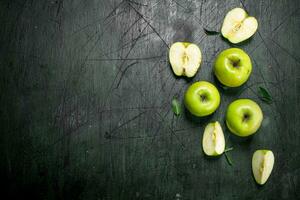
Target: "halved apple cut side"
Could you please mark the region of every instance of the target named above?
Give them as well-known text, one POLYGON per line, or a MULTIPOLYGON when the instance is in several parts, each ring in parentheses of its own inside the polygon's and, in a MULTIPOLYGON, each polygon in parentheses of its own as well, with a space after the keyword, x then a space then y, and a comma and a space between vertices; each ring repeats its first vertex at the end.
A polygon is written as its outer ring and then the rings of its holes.
POLYGON ((203 150, 206 155, 211 156, 216 156, 220 155, 224 152, 225 148, 225 140, 223 132, 220 124, 218 123, 220 122, 215 122, 213 123, 209 123, 206 127, 204 131, 202 143, 203 150))
POLYGON ((200 66, 202 57, 201 52, 201 51, 197 45, 195 44, 184 42, 175 42, 171 47, 169 53, 169 60, 173 71, 177 76, 181 76, 183 75, 188 77, 192 77, 195 75, 198 70, 200 66))
POLYGON ((254 17, 248 16, 248 15, 244 9, 240 8, 235 8, 230 11, 229 11, 225 17, 222 27, 221 32, 223 36, 224 37, 228 39, 231 43, 238 43, 248 39, 249 38, 255 33, 258 27, 258 23, 256 19, 254 17))
POLYGON ((274 164, 274 155, 272 151, 270 150, 258 150, 254 152, 252 159, 252 169, 254 177, 257 183, 261 185, 265 184, 269 177, 272 171, 274 164))

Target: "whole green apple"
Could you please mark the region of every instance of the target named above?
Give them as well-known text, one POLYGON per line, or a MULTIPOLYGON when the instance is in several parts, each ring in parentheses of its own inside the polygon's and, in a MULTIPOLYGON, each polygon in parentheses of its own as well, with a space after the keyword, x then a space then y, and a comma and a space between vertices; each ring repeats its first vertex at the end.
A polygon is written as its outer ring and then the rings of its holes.
POLYGON ((242 50, 238 48, 230 48, 221 52, 217 57, 214 64, 214 71, 215 75, 220 82, 226 86, 231 87, 237 87, 241 85, 247 81, 251 73, 252 69, 252 64, 249 56, 242 50))
POLYGON ((220 95, 216 87, 212 84, 208 82, 204 81, 199 81, 201 82, 196 82, 191 85, 187 90, 184 97, 184 102, 187 109, 194 115, 200 117, 209 115, 213 113, 218 107, 220 103, 220 95))
POLYGON ((249 99, 238 99, 230 104, 227 110, 226 117, 226 124, 230 131, 238 136, 245 137, 254 134, 259 128, 263 119, 263 114, 261 109, 258 104, 253 101, 249 99))

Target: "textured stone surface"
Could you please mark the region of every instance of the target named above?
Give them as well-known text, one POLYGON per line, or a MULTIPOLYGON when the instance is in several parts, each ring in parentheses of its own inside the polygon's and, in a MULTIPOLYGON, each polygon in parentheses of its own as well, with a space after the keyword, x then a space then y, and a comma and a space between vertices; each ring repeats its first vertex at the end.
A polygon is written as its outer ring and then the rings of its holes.
POLYGON ((300 199, 299 108, 300 26, 299 1, 226 0, 222 1, 214 0, 199 1, 183 0, 124 1, 88 0, 2 0, 0 4, 0 84, 1 122, 0 159, 2 190, 11 197, 30 195, 32 199, 187 199, 300 199), (243 7, 259 21, 259 31, 249 40, 237 46, 249 53, 253 62, 253 73, 245 85, 236 89, 223 89, 216 81, 212 73, 213 61, 219 52, 232 46, 218 35, 206 35, 203 29, 219 30, 226 12, 232 8, 243 7), (191 83, 200 80, 207 80, 217 85, 222 99, 219 109, 211 116, 199 119, 192 117, 184 108, 181 116, 175 118, 171 108, 171 101, 175 97, 182 101, 184 92, 191 83), (241 139, 234 136, 225 129, 224 118, 227 105, 236 98, 251 98, 260 104, 265 116, 261 129, 253 137, 241 139), (200 45, 203 55, 203 62, 199 71, 193 79, 178 78, 174 76, 167 60, 168 47, 175 41, 188 41, 200 45), (228 165, 224 156, 214 159, 205 158, 201 145, 202 134, 206 123, 219 119, 224 129, 227 145, 235 148, 229 154, 233 162, 233 166, 228 165), (267 184, 262 187, 256 186, 251 169, 251 160, 254 150, 262 148, 272 149, 275 155, 275 167, 267 184), (258 98, 258 87, 265 87, 273 98, 273 104, 266 104, 258 98))

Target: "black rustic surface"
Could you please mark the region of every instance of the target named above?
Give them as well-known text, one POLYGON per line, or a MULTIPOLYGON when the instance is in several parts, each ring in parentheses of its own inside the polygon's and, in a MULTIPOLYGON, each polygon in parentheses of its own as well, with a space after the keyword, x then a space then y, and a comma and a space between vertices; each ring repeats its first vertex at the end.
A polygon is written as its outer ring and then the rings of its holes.
POLYGON ((3 199, 28 196, 32 199, 169 199, 184 200, 191 199, 300 199, 300 154, 299 111, 300 23, 299 0, 248 0, 244 1, 232 0, 156 0, 150 1, 124 0, 0 0, 0 36, 1 138, 0 142, 1 192, 3 199), (212 73, 213 61, 219 52, 232 46, 237 46, 249 53, 253 62, 253 73, 245 85, 236 89, 222 88, 216 81, 212 73), (182 103, 183 93, 189 85, 197 80, 207 80, 217 84, 222 100, 219 109, 211 116, 204 118, 194 118, 184 109, 179 117, 174 116, 170 103, 175 96, 182 103), (224 114, 229 103, 237 98, 251 98, 260 104, 264 113, 264 119, 261 129, 252 137, 244 139, 238 138, 229 133, 224 124, 224 114), (225 15, 231 8, 244 6, 249 13, 257 18, 259 23, 258 32, 249 40, 239 45, 231 45, 218 35, 207 35, 204 29, 218 31, 225 15), (192 80, 174 76, 167 59, 168 48, 175 41, 189 41, 200 45, 203 55, 201 68, 192 80), (231 167, 224 156, 215 159, 205 158, 201 145, 202 134, 206 123, 219 119, 223 126, 228 147, 235 147, 229 154, 233 163, 231 167), (273 172, 266 185, 260 187, 255 184, 251 169, 251 160, 254 150, 263 148, 272 149, 275 155, 275 164, 273 172), (258 87, 267 88, 274 102, 268 105, 259 98, 258 87))

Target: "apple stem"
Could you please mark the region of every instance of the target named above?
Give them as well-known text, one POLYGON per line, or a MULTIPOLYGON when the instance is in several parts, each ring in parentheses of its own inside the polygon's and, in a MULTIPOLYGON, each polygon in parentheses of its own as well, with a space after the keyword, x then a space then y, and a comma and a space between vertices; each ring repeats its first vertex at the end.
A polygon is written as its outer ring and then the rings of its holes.
POLYGON ((233 67, 238 68, 239 68, 240 59, 236 61, 233 61, 232 63, 233 67))
POLYGON ((244 114, 243 118, 243 122, 249 121, 248 120, 250 116, 248 114, 244 114))
POLYGON ((204 95, 200 95, 201 101, 204 102, 206 101, 207 97, 204 95))

